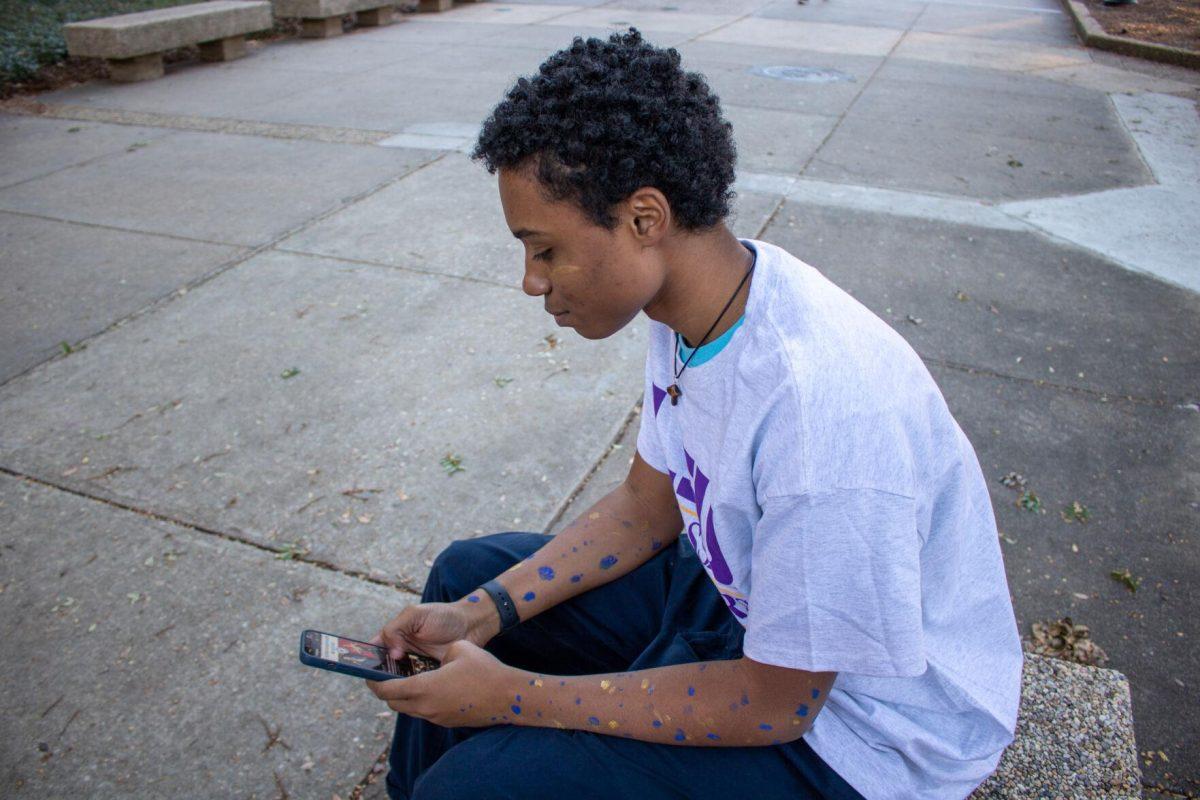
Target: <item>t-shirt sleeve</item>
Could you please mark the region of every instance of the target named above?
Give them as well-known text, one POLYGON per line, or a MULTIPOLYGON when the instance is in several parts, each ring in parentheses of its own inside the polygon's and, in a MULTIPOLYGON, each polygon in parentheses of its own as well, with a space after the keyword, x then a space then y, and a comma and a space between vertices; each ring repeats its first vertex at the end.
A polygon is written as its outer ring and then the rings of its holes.
POLYGON ((906 496, 867 488, 839 488, 803 494, 767 498, 753 533, 750 600, 743 652, 755 661, 810 671, 833 671, 875 676, 909 677, 923 674, 926 664, 922 634, 921 576, 919 559, 921 544, 916 522, 915 500, 906 496))

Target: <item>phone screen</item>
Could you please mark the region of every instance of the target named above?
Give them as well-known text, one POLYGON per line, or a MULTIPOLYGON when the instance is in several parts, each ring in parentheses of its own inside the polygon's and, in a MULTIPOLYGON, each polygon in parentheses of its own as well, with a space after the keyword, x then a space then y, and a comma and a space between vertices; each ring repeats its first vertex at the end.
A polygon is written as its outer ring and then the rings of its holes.
POLYGON ((306 636, 305 649, 309 654, 334 663, 380 671, 401 677, 407 677, 413 674, 412 665, 408 657, 398 661, 392 658, 384 648, 372 644, 319 632, 311 631, 306 636))

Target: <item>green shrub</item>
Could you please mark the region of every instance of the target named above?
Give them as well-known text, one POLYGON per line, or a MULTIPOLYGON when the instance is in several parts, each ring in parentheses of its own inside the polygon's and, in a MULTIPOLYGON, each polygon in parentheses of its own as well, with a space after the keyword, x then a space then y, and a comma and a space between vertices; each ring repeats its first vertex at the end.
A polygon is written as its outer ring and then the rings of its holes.
POLYGON ((29 78, 42 66, 59 62, 67 57, 67 50, 61 27, 65 23, 165 7, 189 4, 195 0, 43 0, 36 2, 19 2, 15 0, 0 0, 0 85, 29 78))

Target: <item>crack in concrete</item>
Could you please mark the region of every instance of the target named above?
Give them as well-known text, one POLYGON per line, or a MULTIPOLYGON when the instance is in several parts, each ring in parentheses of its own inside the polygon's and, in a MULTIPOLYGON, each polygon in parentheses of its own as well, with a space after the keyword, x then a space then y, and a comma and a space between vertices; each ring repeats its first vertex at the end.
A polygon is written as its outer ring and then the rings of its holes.
POLYGON ((1172 402, 1116 392, 1109 392, 1034 378, 1030 378, 1008 374, 991 369, 934 357, 918 354, 924 362, 945 368, 965 372, 969 374, 979 374, 1006 380, 1069 393, 1083 395, 1107 404, 1115 400, 1128 402, 1133 404, 1159 408, 1173 407, 1172 402))
POLYGON ((543 533, 548 535, 561 520, 601 466, 613 454, 613 447, 625 434, 638 412, 638 405, 642 402, 640 398, 629 411, 600 457, 592 466, 560 505, 544 528, 543 533))
POLYGON ((275 548, 223 531, 109 498, 90 494, 73 487, 61 485, 54 482, 8 468, 0 465, 0 473, 45 487, 61 491, 115 508, 135 513, 153 520, 169 523, 196 533, 212 536, 232 543, 246 546, 275 556, 288 555, 288 560, 307 564, 328 571, 411 594, 421 597, 422 591, 405 580, 387 581, 359 570, 341 567, 331 562, 301 554, 290 548, 275 548))

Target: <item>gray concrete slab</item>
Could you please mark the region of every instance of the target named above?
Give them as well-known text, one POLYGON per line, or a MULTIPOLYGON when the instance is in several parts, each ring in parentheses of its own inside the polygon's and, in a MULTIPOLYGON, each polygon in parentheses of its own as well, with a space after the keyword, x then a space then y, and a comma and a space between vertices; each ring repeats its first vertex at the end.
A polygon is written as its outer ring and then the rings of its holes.
POLYGON ((609 28, 615 31, 622 31, 633 25, 647 35, 648 39, 657 43, 661 36, 680 34, 690 37, 699 36, 733 22, 741 15, 738 11, 715 10, 710 13, 680 13, 655 9, 645 10, 606 6, 597 8, 584 8, 553 18, 553 24, 559 25, 609 28))
POLYGON ((767 0, 686 0, 686 2, 669 2, 669 0, 611 0, 604 4, 605 9, 618 9, 661 12, 691 15, 697 14, 716 15, 741 15, 753 13, 766 5, 767 0))
POLYGON ((0 630, 6 643, 0 661, 6 678, 0 685, 5 734, 0 739, 0 767, 6 797, 278 797, 345 797, 366 773, 389 737, 390 713, 359 681, 305 667, 296 659, 300 632, 307 628, 367 637, 414 597, 303 563, 277 560, 262 551, 40 485, 0 476, 0 630))
POLYGON ((862 90, 873 66, 862 61, 873 61, 878 65, 878 59, 856 59, 854 66, 834 63, 845 60, 823 54, 805 54, 797 59, 794 54, 791 58, 761 61, 755 66, 728 66, 715 62, 706 62, 694 59, 684 64, 686 69, 700 72, 723 103, 756 108, 833 116, 842 115, 862 90), (779 69, 797 66, 805 70, 821 70, 828 80, 790 80, 771 76, 780 74, 779 69))
POLYGON ((923 356, 1118 397, 1131 394, 1171 406, 1195 398, 1200 367, 1194 342, 1200 340, 1200 296, 1178 291, 1160 281, 1124 270, 1075 247, 1055 245, 1037 234, 957 226, 946 223, 787 202, 763 236, 779 243, 851 293, 900 332, 923 356))
POLYGON ((822 147, 804 173, 806 177, 888 188, 955 195, 990 200, 1015 200, 1094 191, 1145 184, 1152 180, 1131 141, 1112 147, 1092 147, 944 127, 930 122, 904 123, 883 118, 850 115, 822 147))
POLYGON ((179 235, 221 243, 252 245, 264 243, 349 198, 419 166, 432 156, 431 152, 209 133, 178 132, 131 150, 0 191, 0 209, 152 233, 179 235))
POLYGON ((1200 263, 1195 256, 1200 236, 1200 122, 1193 102, 1180 98, 1156 94, 1112 96, 1125 130, 1129 132, 1159 185, 1073 196, 1005 204, 1001 209, 1051 234, 1103 254, 1127 268, 1151 274, 1200 293, 1200 263), (1098 218, 1109 224, 1096 225, 1098 218))
MULTIPOLYGON (((434 46, 419 55, 377 70, 373 74, 395 79, 402 82, 438 84, 453 74, 468 76, 485 76, 486 85, 493 86, 502 81, 514 82, 518 76, 536 74, 541 63, 555 51, 551 47, 514 46, 507 42, 507 35, 496 36, 496 44, 475 43, 469 48, 434 46)), ((495 103, 504 97, 501 91, 496 93, 495 103)), ((569 46, 570 38, 562 42, 562 46, 569 46)))
POLYGON ((909 28, 922 12, 924 4, 917 2, 885 2, 881 0, 859 0, 852 4, 844 4, 827 2, 798 4, 793 0, 774 0, 755 12, 754 16, 769 19, 777 19, 802 22, 817 22, 889 28, 903 31, 909 28))
POLYGON ((743 238, 758 238, 782 199, 782 195, 761 191, 753 191, 735 183, 734 189, 737 193, 730 216, 725 222, 736 236, 743 238))
POLYGON ((152 141, 170 135, 171 131, 165 129, 41 118, 0 113, 0 150, 5 154, 0 163, 0 188, 43 175, 102 156, 121 152, 135 143, 152 141))
POLYGON ((48 103, 171 114, 194 114, 230 118, 255 118, 252 111, 265 103, 314 87, 338 84, 342 79, 338 72, 289 66, 286 70, 265 68, 255 59, 246 65, 235 62, 177 62, 167 65, 167 73, 163 79, 122 84, 100 81, 78 85, 41 95, 40 100, 48 103))
POLYGON ((901 39, 904 32, 890 28, 836 23, 797 21, 756 17, 746 17, 723 26, 699 37, 702 41, 731 43, 756 47, 761 46, 850 55, 875 56, 887 56, 901 39))
POLYGON ((280 249, 407 267, 439 274, 482 279, 519 289, 524 248, 509 232, 500 203, 497 185, 498 178, 463 153, 450 152, 437 161, 352 206, 317 223, 279 243, 280 249))
POLYGON ((974 6, 944 3, 930 3, 911 27, 915 31, 940 33, 1005 42, 1018 42, 1069 47, 1078 44, 1069 19, 1061 11, 1046 13, 1044 9, 1019 10, 980 5, 974 6))
POLYGON ((925 85, 952 88, 977 95, 986 96, 994 92, 1019 95, 1023 98, 1028 97, 1050 98, 1065 97, 1068 102, 1090 97, 1097 103, 1104 103, 1104 92, 1093 88, 1079 87, 1046 77, 1042 72, 1023 73, 993 68, 956 65, 953 69, 938 63, 900 57, 891 57, 884 62, 877 72, 877 80, 908 81, 925 85))
MULTIPOLYGON (((548 53, 569 46, 576 35, 585 39, 593 37, 605 40, 619 28, 612 26, 577 24, 557 24, 558 19, 534 25, 512 26, 505 29, 502 35, 489 36, 486 41, 499 45, 544 48, 548 53)), ((660 47, 676 46, 690 39, 690 34, 660 30, 642 31, 644 39, 660 47)))
POLYGON ((1111 103, 1097 93, 1059 84, 1058 91, 1033 94, 995 90, 982 94, 977 87, 957 87, 876 77, 864 89, 847 116, 848 123, 869 119, 884 125, 906 124, 942 130, 992 134, 1008 138, 1070 144, 1082 148, 1099 148, 1125 152, 1132 148, 1111 103), (1013 114, 1011 109, 1020 106, 1020 115, 1013 114))
POLYGON ((411 79, 404 68, 393 67, 375 70, 356 76, 353 91, 340 84, 319 86, 262 105, 254 111, 253 119, 265 121, 338 126, 398 132, 412 124, 437 123, 479 124, 503 97, 511 82, 504 76, 487 76, 465 79, 411 79))
POLYGON ((602 453, 599 462, 577 495, 573 497, 548 532, 556 535, 582 515, 592 506, 624 481, 632 465, 641 418, 640 405, 633 414, 628 424, 606 452, 602 453))
POLYGON ((974 446, 991 491, 1015 611, 1022 636, 1029 637, 1031 623, 1067 617, 1090 628, 1092 639, 1110 656, 1106 665, 1130 676, 1138 751, 1163 751, 1171 761, 1156 760, 1150 774, 1168 772, 1181 778, 1200 774, 1200 754, 1193 745, 1200 737, 1200 653, 1195 646, 1200 629, 1194 610, 1200 601, 1194 577, 1200 567, 1195 541, 1200 504, 1200 428, 1196 411, 1097 400, 1045 386, 930 366, 958 422, 974 446), (999 483, 998 477, 1013 471, 1022 474, 1047 511, 1044 515, 1016 507, 1017 493, 999 483), (1064 522, 1058 512, 1075 500, 1087 507, 1091 517, 1085 524, 1064 522), (1135 594, 1109 575, 1126 569, 1141 583, 1135 594))
POLYGON ((611 441, 641 391, 646 329, 644 317, 607 341, 590 342, 555 324, 538 301, 513 288, 270 251, 229 270, 151 314, 110 332, 80 353, 54 361, 0 388, 0 466, 279 549, 291 543, 310 550, 312 558, 388 580, 424 581, 427 564, 451 539, 498 530, 542 528, 611 441), (460 458, 463 471, 451 474, 442 462, 449 454, 460 458))
POLYGON ((930 32, 910 31, 893 51, 895 57, 948 65, 997 69, 1016 72, 1087 65, 1092 64, 1087 50, 1078 44, 1056 46, 1026 42, 1016 45, 1011 42, 987 40, 983 38, 930 32))
POLYGON ((836 116, 793 112, 739 105, 723 100, 722 107, 723 116, 732 124, 738 156, 737 168, 749 171, 797 174, 821 146, 839 120, 836 116))
POLYGON ((612 0, 507 0, 507 4, 521 4, 534 5, 557 6, 567 6, 590 7, 604 5, 608 4, 612 0))
MULTIPOLYGON (((382 28, 353 28, 343 36, 329 39, 285 39, 266 43, 249 41, 247 56, 227 64, 231 69, 270 68, 292 71, 336 73, 342 75, 351 75, 376 67, 419 60, 423 55, 443 48, 438 43, 423 44, 411 41, 383 40, 374 35, 382 28)), ((292 89, 306 88, 300 81, 293 81, 292 89)))
POLYGON ((0 339, 6 343, 0 351, 0 383, 63 351, 60 342, 75 346, 81 340, 104 330, 112 323, 216 269, 243 251, 238 248, 40 219, 0 212, 0 250, 4 255, 4 268, 0 272, 0 339))

